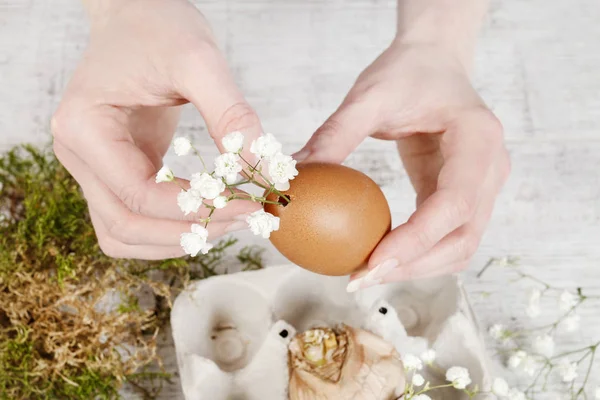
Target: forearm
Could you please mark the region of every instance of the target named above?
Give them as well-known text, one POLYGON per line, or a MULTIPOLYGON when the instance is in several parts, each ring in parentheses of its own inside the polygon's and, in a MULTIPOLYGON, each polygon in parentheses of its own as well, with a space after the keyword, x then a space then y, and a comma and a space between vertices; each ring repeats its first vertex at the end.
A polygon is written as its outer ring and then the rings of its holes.
POLYGON ((428 44, 438 46, 458 57, 469 71, 472 66, 476 39, 484 18, 487 11, 489 0, 398 0, 397 40, 406 43, 413 43, 428 44))

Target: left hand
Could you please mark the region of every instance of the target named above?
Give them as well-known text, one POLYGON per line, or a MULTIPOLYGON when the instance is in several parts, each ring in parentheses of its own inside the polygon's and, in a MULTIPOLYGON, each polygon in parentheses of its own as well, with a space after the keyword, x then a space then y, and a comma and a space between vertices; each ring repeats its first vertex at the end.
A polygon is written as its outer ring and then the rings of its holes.
POLYGON ((502 126, 472 87, 466 70, 460 60, 444 50, 433 45, 405 44, 396 40, 383 54, 362 73, 339 108, 317 131, 302 150, 295 155, 298 160, 340 163, 368 136, 396 142, 400 155, 417 195, 417 209, 408 221, 391 231, 379 244, 370 257, 367 270, 354 275, 348 289, 352 291, 379 283, 429 277, 457 272, 466 268, 477 248, 491 215, 495 200, 509 173, 510 166, 508 154, 504 146, 502 126))

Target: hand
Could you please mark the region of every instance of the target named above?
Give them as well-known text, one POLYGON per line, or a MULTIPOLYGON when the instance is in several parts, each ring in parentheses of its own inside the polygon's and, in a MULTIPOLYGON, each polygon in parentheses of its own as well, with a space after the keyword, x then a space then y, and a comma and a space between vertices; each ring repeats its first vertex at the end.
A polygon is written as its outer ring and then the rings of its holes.
MULTIPOLYGON (((91 34, 89 46, 69 85, 52 122, 55 154, 82 187, 101 249, 109 256, 145 259, 161 259, 183 256, 184 252, 179 245, 180 234, 190 231, 192 217, 186 220, 178 207, 176 197, 180 189, 174 184, 156 184, 154 179, 172 139, 178 121, 181 105, 190 101, 200 111, 217 146, 221 149, 221 138, 233 130, 244 130, 249 144, 262 131, 258 118, 241 94, 230 75, 225 61, 214 43, 209 27, 201 14, 186 0, 109 0, 96 2, 90 0, 91 34)), ((255 211, 259 206, 250 202, 235 201, 215 213, 209 226, 211 238, 241 228, 245 224, 234 219, 239 214, 255 211)), ((195 220, 207 216, 201 213, 192 216, 195 220)), ((183 185, 189 185, 188 181, 178 180, 183 185)))
POLYGON ((430 45, 406 45, 397 40, 371 65, 362 73, 340 107, 313 136, 296 157, 308 161, 342 162, 367 136, 396 141, 400 155, 417 195, 417 209, 407 222, 394 229, 383 239, 370 257, 368 270, 355 275, 349 286, 350 291, 384 282, 422 278, 460 271, 465 268, 477 248, 491 214, 495 199, 509 172, 509 159, 503 143, 503 134, 501 125, 473 89, 461 62, 441 49, 430 45))

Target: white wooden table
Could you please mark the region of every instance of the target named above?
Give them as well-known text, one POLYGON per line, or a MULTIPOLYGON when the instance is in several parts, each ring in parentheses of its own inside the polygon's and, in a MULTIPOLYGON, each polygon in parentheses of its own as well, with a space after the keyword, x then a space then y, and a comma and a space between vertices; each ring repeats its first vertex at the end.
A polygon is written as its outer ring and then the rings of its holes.
MULTIPOLYGON (((495 0, 479 44, 475 86, 504 123, 514 171, 498 203, 490 226, 470 271, 464 274, 476 311, 485 326, 499 321, 518 326, 531 326, 524 316, 524 286, 506 284, 508 275, 499 270, 476 280, 475 273, 492 256, 519 255, 529 271, 560 287, 583 286, 587 292, 600 295, 600 28, 600 3, 596 0, 517 0, 507 1, 495 0)), ((256 108, 266 129, 279 136, 286 152, 294 152, 337 106, 359 72, 383 49, 394 33, 395 1, 385 0, 212 0, 197 3, 211 22, 238 81, 250 103, 256 108)), ((40 143, 48 141, 49 119, 87 41, 87 26, 79 3, 75 0, 0 0, 0 151, 24 141, 40 143)), ((414 195, 392 144, 366 141, 348 161, 348 165, 364 171, 381 184, 393 208, 394 224, 402 223, 413 210, 414 195)), ((600 339, 600 307, 597 303, 581 310, 584 331, 562 337, 561 343, 570 344, 600 339)), ((194 136, 207 152, 215 153, 198 114, 188 106, 181 123, 180 133, 194 136)), ((184 173, 190 169, 170 155, 168 162, 184 173)), ((177 385, 166 388, 164 398, 177 398, 177 385)), ((272 262, 285 261, 273 249, 267 258, 272 262)), ((597 366, 593 382, 600 385, 600 362, 597 366)), ((162 352, 168 357, 172 350, 167 346, 162 352)), ((243 241, 255 240, 247 235, 242 235, 243 241)))

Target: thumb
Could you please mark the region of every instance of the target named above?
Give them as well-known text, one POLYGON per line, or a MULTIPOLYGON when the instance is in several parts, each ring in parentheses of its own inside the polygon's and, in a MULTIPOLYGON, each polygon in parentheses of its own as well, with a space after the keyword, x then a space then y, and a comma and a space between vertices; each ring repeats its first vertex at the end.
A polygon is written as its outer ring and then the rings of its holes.
POLYGON ((220 152, 223 152, 222 138, 233 131, 241 131, 245 137, 243 156, 247 157, 246 160, 254 160, 253 156, 249 151, 249 144, 261 135, 263 131, 259 118, 253 109, 247 102, 235 82, 224 58, 216 47, 212 47, 202 55, 197 63, 192 62, 188 67, 183 69, 180 79, 181 94, 195 106, 201 114, 207 126, 209 133, 215 142, 220 152))
POLYGON ((377 115, 375 110, 364 103, 350 102, 344 102, 325 122, 313 135, 302 149, 293 156, 298 162, 319 162, 340 163, 344 161, 350 153, 352 153, 364 139, 372 134, 376 131, 377 123, 377 115))

